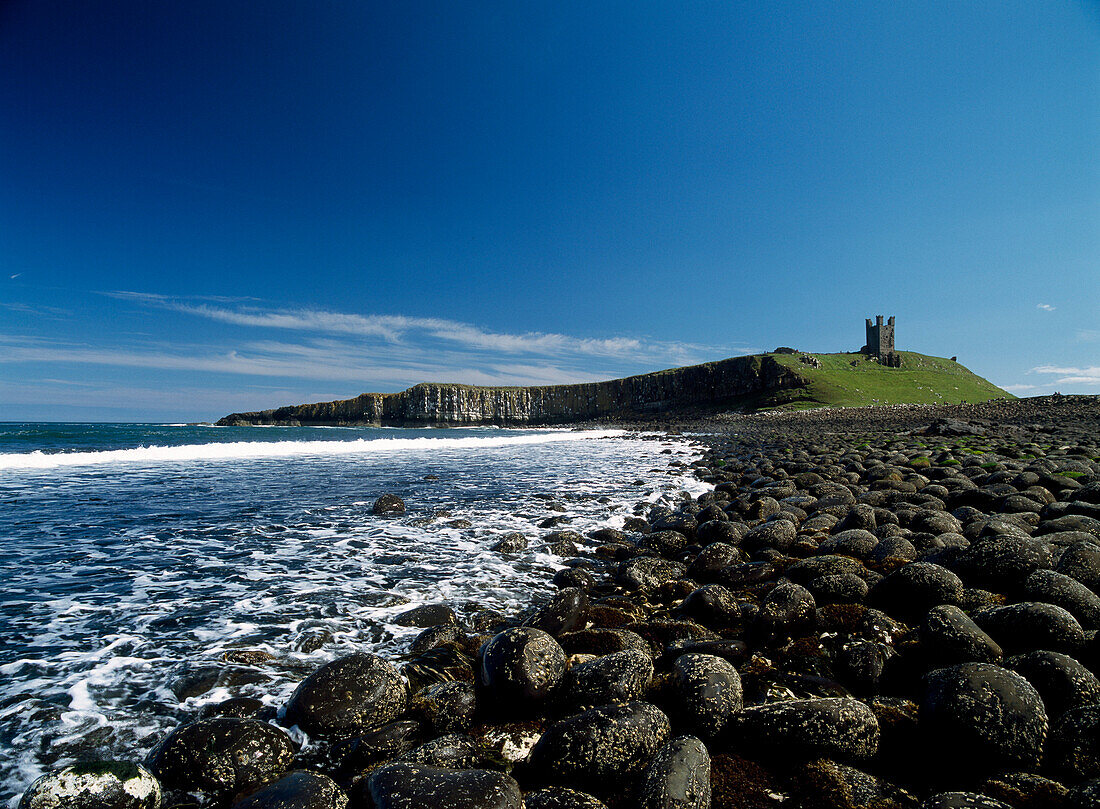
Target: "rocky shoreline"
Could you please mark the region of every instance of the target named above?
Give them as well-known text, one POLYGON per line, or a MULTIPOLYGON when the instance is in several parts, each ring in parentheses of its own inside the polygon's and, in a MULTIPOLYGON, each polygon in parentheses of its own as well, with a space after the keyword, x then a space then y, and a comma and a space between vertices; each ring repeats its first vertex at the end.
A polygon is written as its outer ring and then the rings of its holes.
MULTIPOLYGON (((640 503, 621 530, 602 529, 584 537, 560 530, 544 538, 571 559, 554 578, 559 593, 521 615, 462 624, 448 605, 421 606, 400 619, 422 629, 402 662, 359 653, 328 663, 303 681, 275 722, 258 699, 230 699, 169 734, 143 764, 110 762, 77 765, 41 778, 24 796, 23 807, 221 807, 546 809, 758 807, 983 808, 1100 807, 1100 399, 1070 396, 946 406, 909 406, 687 419, 653 425, 688 434, 707 448, 695 472, 715 489, 670 509, 640 503), (301 750, 280 726, 297 726, 312 742, 301 750)), ((503 536, 499 552, 515 551, 524 538, 503 536)))

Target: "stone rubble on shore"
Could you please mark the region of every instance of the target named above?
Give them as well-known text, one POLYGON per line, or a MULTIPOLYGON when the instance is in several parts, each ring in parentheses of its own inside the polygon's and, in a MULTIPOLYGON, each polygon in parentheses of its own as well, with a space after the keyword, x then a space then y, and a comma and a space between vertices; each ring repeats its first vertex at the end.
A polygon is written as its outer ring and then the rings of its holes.
MULTIPOLYGON (((422 628, 402 666, 366 653, 337 659, 307 677, 287 704, 281 721, 310 735, 311 745, 296 751, 289 735, 231 701, 164 738, 144 764, 158 780, 134 764, 96 765, 96 792, 74 797, 72 767, 44 776, 22 798, 25 809, 195 807, 310 809, 600 809, 677 809, 793 807, 808 809, 1080 809, 1100 806, 1100 406, 1092 396, 946 408, 886 408, 744 417, 681 425, 709 447, 695 471, 715 489, 671 508, 641 504, 621 532, 605 528, 589 537, 546 535, 559 552, 582 547, 554 579, 558 594, 514 618, 463 623, 444 605, 410 611, 401 619, 422 628)), ((522 551, 522 537, 500 536, 501 553, 522 551)))

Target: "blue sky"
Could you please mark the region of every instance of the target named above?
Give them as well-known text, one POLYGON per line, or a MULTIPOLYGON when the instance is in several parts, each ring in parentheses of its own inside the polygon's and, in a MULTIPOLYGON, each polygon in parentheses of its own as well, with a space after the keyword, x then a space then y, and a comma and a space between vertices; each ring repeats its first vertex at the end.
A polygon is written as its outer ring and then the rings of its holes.
POLYGON ((790 345, 813 351, 857 350, 867 316, 896 314, 899 348, 952 357, 1019 395, 1100 391, 1100 4, 1093 2, 673 2, 289 3, 11 0, 0 8, 0 330, 0 419, 198 420, 236 411, 400 389, 422 380, 535 385, 606 378, 790 345))

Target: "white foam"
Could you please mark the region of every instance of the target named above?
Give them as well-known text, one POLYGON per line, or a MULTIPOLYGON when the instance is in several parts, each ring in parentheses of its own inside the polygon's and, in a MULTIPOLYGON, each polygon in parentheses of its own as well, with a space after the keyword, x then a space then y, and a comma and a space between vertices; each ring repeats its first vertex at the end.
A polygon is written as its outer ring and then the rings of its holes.
POLYGON ((39 452, 0 454, 0 470, 43 469, 124 463, 139 463, 143 464, 188 461, 212 461, 307 456, 344 455, 438 450, 443 449, 482 449, 613 437, 625 434, 624 430, 588 430, 584 431, 562 431, 488 437, 379 439, 343 441, 285 441, 217 443, 175 446, 154 446, 105 451, 50 453, 39 452))

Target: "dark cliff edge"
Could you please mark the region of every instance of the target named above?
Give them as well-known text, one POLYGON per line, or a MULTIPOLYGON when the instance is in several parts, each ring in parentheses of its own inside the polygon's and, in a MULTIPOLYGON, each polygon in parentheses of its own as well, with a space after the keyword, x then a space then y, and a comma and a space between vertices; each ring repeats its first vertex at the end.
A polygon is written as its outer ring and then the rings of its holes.
POLYGON ((602 382, 555 386, 503 388, 431 383, 418 384, 402 392, 389 394, 365 393, 352 399, 284 407, 256 412, 231 414, 216 422, 221 426, 261 425, 390 426, 528 425, 560 425, 597 419, 640 420, 660 413, 695 412, 743 406, 776 391, 801 387, 807 382, 798 372, 786 367, 767 355, 752 355, 602 382))

